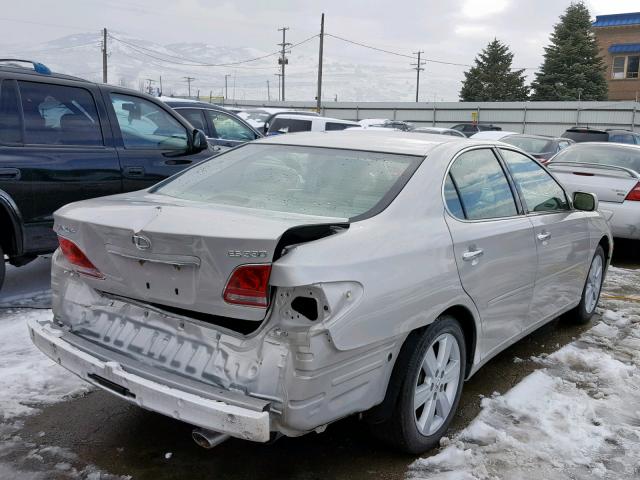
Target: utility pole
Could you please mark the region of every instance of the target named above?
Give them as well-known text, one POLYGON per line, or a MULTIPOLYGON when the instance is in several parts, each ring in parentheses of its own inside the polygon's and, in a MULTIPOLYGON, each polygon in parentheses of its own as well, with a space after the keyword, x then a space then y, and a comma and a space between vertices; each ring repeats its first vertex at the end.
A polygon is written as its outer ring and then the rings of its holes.
POLYGON ((278 77, 278 99, 280 102, 281 98, 281 79, 282 75, 281 73, 277 73, 274 75, 278 77))
POLYGON ((162 96, 163 94, 162 80, 162 76, 160 74, 159 79, 159 96, 162 96))
POLYGON ((188 84, 188 97, 191 98, 191 83, 194 79, 195 81, 195 77, 191 77, 187 76, 188 77, 183 77, 184 79, 188 84))
POLYGON ((232 75, 228 74, 225 74, 225 93, 224 95, 226 101, 228 98, 228 78, 232 75))
POLYGON ((107 83, 108 79, 107 55, 107 27, 103 28, 103 29, 102 54, 103 79, 103 83, 107 83))
POLYGON ((322 13, 321 18, 321 22, 319 42, 319 56, 318 73, 317 96, 317 104, 316 108, 319 113, 321 110, 322 86, 322 79, 323 57, 323 52, 324 30, 324 13, 322 13))
POLYGON ((278 62, 281 66, 281 100, 285 102, 285 65, 288 64, 288 60, 285 54, 289 52, 285 49, 292 44, 286 42, 286 31, 289 30, 289 27, 283 27, 278 29, 278 31, 282 31, 282 43, 277 44, 281 46, 281 56, 278 60, 278 62))
POLYGON ((419 100, 419 95, 420 75, 420 71, 423 71, 422 65, 426 64, 426 61, 422 60, 421 59, 421 54, 425 52, 422 51, 417 51, 419 52, 412 52, 417 55, 417 63, 410 65, 414 65, 417 72, 416 89, 416 100, 414 101, 418 102, 419 100))
POLYGON ((270 85, 269 80, 266 81, 267 85, 267 91, 268 101, 270 101, 270 85))

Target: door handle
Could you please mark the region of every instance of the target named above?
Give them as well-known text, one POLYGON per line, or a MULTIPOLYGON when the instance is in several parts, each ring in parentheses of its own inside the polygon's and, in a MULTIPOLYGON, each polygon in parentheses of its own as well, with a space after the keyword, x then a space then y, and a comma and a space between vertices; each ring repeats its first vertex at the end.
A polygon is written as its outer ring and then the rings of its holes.
POLYGON ((463 261, 471 261, 476 259, 482 256, 484 253, 482 249, 476 249, 474 250, 470 250, 466 252, 463 253, 462 257, 463 261))
POLYGON ((19 169, 13 168, 0 168, 0 180, 19 180, 21 176, 21 173, 19 169))
POLYGON ((542 242, 549 240, 551 237, 551 233, 547 232, 544 232, 537 234, 537 239, 542 242))
POLYGON ((126 175, 132 177, 136 177, 143 176, 144 174, 144 168, 142 167, 125 167, 124 171, 126 175))
POLYGON ((171 159, 173 160, 168 160, 164 162, 167 165, 173 165, 171 166, 180 165, 187 165, 192 163, 192 160, 184 159, 171 159))

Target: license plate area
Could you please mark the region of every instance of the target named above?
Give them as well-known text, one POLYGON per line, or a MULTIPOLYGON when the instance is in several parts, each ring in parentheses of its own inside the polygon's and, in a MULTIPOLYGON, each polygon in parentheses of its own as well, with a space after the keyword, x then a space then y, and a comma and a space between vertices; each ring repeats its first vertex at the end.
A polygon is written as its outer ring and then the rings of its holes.
POLYGON ((127 269, 130 273, 131 284, 138 290, 143 297, 160 301, 190 305, 195 302, 197 268, 193 265, 184 265, 152 262, 147 260, 137 260, 129 259, 130 265, 127 269))

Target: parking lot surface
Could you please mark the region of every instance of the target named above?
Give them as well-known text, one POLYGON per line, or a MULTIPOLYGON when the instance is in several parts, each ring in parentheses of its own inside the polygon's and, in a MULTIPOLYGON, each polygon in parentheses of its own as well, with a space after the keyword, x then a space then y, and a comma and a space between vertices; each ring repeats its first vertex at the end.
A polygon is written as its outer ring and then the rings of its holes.
MULTIPOLYGON (((365 425, 354 417, 333 424, 322 434, 310 434, 300 438, 283 438, 268 446, 232 439, 209 451, 199 448, 191 439, 189 425, 138 408, 102 391, 91 391, 85 395, 43 407, 38 413, 1 424, 0 434, 6 440, 0 452, 0 477, 9 472, 17 478, 116 478, 130 476, 137 479, 215 478, 220 479, 284 478, 297 479, 354 479, 366 478, 403 479, 415 457, 394 453, 374 441, 368 433, 365 425)), ((560 319, 547 325, 500 354, 480 370, 466 385, 449 437, 465 428, 480 412, 482 398, 507 392, 540 366, 534 358, 542 358, 574 340, 594 325, 574 326, 560 319)), ((46 283, 47 267, 45 258, 23 269, 9 271, 8 288, 0 299, 0 305, 6 305, 43 307, 47 302, 46 283), (34 286, 31 297, 28 285, 34 286)), ((613 265, 627 269, 640 269, 640 255, 632 242, 617 242, 613 265)), ((638 288, 630 285, 629 293, 638 288)), ((6 313, 0 312, 0 322, 6 313)), ((14 315, 20 311, 9 310, 14 315)))

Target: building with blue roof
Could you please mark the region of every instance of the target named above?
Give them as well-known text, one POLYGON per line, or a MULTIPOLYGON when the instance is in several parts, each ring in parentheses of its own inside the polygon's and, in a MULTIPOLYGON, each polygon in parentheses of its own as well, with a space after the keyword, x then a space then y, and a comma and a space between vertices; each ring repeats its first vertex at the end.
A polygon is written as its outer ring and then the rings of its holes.
POLYGON ((640 12, 605 15, 598 15, 593 23, 594 30, 600 50, 600 54, 604 59, 607 66, 606 74, 608 83, 610 100, 640 100, 640 12))

